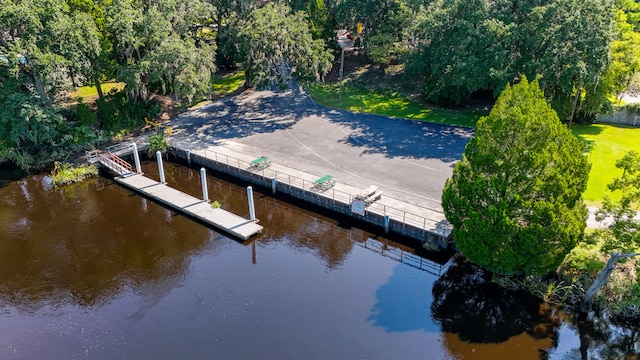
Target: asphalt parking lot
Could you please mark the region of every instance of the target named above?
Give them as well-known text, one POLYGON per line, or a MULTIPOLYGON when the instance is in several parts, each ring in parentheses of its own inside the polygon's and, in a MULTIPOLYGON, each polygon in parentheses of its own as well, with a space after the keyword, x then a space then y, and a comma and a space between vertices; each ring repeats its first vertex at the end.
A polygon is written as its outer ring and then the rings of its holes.
POLYGON ((440 200, 445 181, 451 175, 455 162, 460 159, 465 146, 473 135, 473 129, 377 116, 330 109, 318 106, 303 92, 296 89, 285 92, 249 91, 236 96, 218 101, 174 118, 170 123, 176 136, 193 143, 222 145, 238 152, 257 157, 268 156, 273 162, 295 169, 320 176, 327 174, 333 175, 339 182, 363 188, 372 185, 378 186, 387 196, 431 209, 441 209, 440 200))

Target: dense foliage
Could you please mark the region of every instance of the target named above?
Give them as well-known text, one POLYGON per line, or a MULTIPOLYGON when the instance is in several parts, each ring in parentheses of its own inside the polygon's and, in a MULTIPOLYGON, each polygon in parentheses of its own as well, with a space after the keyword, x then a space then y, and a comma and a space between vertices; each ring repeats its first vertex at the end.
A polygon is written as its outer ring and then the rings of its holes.
POLYGON ((461 0, 451 1, 437 0, 431 3, 427 10, 429 14, 421 27, 421 36, 425 41, 407 65, 411 70, 407 73, 421 76, 424 80, 424 94, 426 98, 439 103, 461 104, 470 95, 477 92, 488 91, 496 95, 500 93, 506 83, 515 81, 522 73, 533 79, 540 77, 540 84, 547 98, 551 100, 561 119, 571 119, 578 110, 591 113, 599 112, 601 103, 594 101, 602 75, 610 64, 610 48, 615 35, 613 4, 611 0, 565 0, 522 2, 517 0, 505 1, 478 0, 466 1, 461 0))
POLYGON ((246 78, 249 83, 261 86, 278 87, 286 86, 293 75, 312 77, 316 80, 320 80, 321 76, 330 70, 332 63, 332 54, 327 50, 323 40, 313 39, 303 12, 291 13, 289 7, 282 5, 273 5, 269 4, 252 12, 249 18, 240 29, 239 35, 242 51, 245 55, 244 63, 246 78))
POLYGON ((581 237, 585 227, 587 211, 581 200, 588 178, 589 165, 577 140, 559 120, 555 112, 544 98, 537 81, 529 82, 524 78, 520 83, 503 91, 489 115, 478 122, 476 134, 466 147, 462 160, 456 164, 452 177, 446 183, 442 200, 446 217, 453 226, 453 238, 458 249, 473 262, 491 271, 506 274, 542 274, 555 270, 581 237))
POLYGON ((609 189, 613 192, 620 191, 622 195, 619 201, 615 201, 606 196, 601 212, 598 216, 605 217, 610 216, 613 220, 608 229, 612 235, 603 246, 603 251, 617 251, 631 253, 640 252, 640 221, 637 217, 640 204, 640 156, 637 152, 631 151, 616 162, 616 168, 623 170, 622 175, 609 185, 609 189))
POLYGON ((143 117, 155 112, 151 103, 154 94, 172 95, 181 105, 207 97, 211 91, 211 76, 219 67, 244 68, 248 85, 281 87, 293 76, 322 80, 337 56, 336 30, 350 30, 356 51, 365 61, 384 65, 400 63, 407 80, 431 102, 460 105, 477 96, 496 97, 507 83, 517 83, 523 75, 537 80, 561 120, 588 119, 607 108, 613 98, 626 88, 640 67, 640 3, 633 0, 560 0, 524 2, 520 0, 419 1, 407 0, 299 0, 277 3, 252 0, 0 0, 0 104, 4 123, 0 138, 0 161, 13 160, 22 164, 51 161, 35 155, 38 149, 54 158, 63 154, 62 145, 72 150, 140 125, 143 117), (55 106, 73 89, 83 85, 97 86, 98 111, 88 105, 60 112, 55 106), (127 84, 123 96, 104 94, 101 85, 109 80, 127 84), (32 125, 12 124, 25 118, 28 109, 32 125), (47 131, 15 134, 42 125, 47 131))
POLYGON ((637 210, 640 205, 640 154, 632 150, 617 161, 615 166, 623 172, 609 186, 610 191, 622 193, 619 200, 612 200, 608 195, 597 215, 601 220, 607 218, 607 227, 597 229, 590 233, 583 242, 568 255, 560 268, 560 274, 564 276, 567 283, 573 283, 575 288, 582 289, 583 309, 588 310, 592 303, 596 306, 607 310, 611 316, 632 319, 640 319, 640 279, 638 275, 640 270, 640 221, 637 210))

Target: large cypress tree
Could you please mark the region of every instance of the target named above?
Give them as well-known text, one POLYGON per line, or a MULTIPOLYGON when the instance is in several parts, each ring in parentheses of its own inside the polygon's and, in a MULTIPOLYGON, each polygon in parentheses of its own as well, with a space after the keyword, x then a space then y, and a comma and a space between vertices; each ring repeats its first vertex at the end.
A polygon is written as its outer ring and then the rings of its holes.
POLYGON ((560 122, 556 113, 546 101, 537 81, 529 82, 524 77, 521 82, 503 91, 489 115, 478 122, 475 136, 466 147, 462 160, 456 164, 452 177, 447 180, 443 194, 443 206, 446 217, 453 226, 453 238, 458 249, 473 262, 491 271, 506 274, 544 274, 555 269, 582 236, 588 211, 580 198, 587 184, 590 166, 582 152, 582 146, 569 130, 560 122))

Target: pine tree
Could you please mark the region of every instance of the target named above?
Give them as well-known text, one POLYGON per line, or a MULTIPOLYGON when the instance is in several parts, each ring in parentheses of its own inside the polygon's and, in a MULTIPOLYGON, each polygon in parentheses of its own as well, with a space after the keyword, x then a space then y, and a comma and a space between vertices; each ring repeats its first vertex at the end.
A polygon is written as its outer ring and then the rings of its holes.
POLYGON ((505 88, 489 115, 478 122, 475 136, 466 147, 462 160, 456 164, 452 177, 447 180, 443 194, 443 205, 446 217, 453 226, 453 238, 458 249, 473 262, 491 271, 506 274, 544 274, 555 269, 582 236, 588 211, 580 199, 588 181, 589 165, 579 142, 559 120, 557 114, 545 100, 537 81, 529 82, 524 77, 520 83, 505 88))

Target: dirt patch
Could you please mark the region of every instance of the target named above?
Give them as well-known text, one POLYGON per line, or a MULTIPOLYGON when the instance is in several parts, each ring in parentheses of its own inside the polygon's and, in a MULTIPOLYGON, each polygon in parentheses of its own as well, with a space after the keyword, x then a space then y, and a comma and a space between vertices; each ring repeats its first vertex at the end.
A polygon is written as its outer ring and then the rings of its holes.
POLYGON ((172 97, 168 95, 161 95, 155 94, 151 96, 151 100, 157 102, 160 107, 160 113, 152 120, 160 123, 165 122, 187 110, 187 109, 181 107, 177 108, 175 106, 176 101, 172 97))

